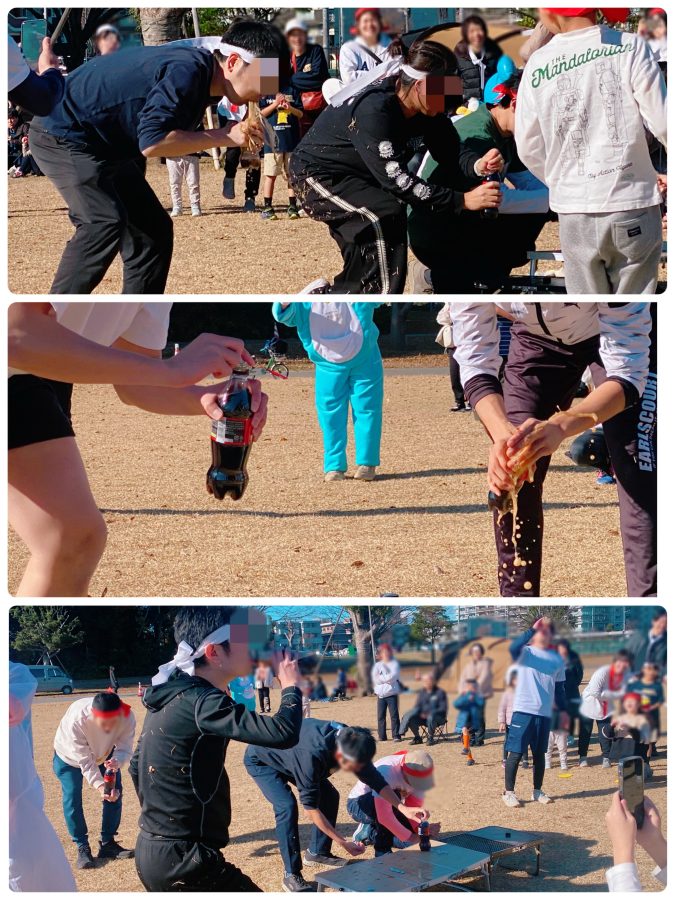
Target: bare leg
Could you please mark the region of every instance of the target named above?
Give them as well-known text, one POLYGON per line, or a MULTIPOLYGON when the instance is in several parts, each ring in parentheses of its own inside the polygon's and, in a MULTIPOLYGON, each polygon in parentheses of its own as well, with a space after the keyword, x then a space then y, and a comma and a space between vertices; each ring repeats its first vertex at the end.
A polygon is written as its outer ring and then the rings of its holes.
POLYGON ((9 492, 9 519, 12 526, 26 544, 30 552, 30 558, 17 592, 17 596, 47 597, 52 596, 87 596, 90 580, 105 549, 107 530, 90 489, 86 473, 75 439, 69 436, 10 450, 8 456, 9 492))

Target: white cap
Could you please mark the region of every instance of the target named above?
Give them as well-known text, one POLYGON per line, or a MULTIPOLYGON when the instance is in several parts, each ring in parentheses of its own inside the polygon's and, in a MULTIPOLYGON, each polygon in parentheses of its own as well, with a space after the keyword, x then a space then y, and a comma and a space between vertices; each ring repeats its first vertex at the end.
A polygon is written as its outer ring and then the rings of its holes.
POLYGON ((116 26, 110 23, 106 23, 99 26, 95 33, 95 39, 107 33, 111 32, 115 34, 120 38, 120 33, 116 26))
POLYGON ((285 35, 287 35, 292 31, 297 29, 301 30, 306 33, 308 32, 308 28, 306 24, 301 18, 295 17, 288 21, 285 27, 285 35))

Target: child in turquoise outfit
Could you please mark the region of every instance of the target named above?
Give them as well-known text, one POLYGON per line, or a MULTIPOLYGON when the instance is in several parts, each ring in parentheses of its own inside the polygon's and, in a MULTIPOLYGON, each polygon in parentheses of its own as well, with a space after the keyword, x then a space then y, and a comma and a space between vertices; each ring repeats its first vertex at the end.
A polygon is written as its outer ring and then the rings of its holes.
POLYGON ((373 480, 380 462, 383 398, 383 366, 378 344, 379 331, 373 320, 374 311, 381 304, 374 302, 299 302, 273 303, 273 315, 278 322, 295 327, 306 352, 315 366, 315 398, 319 424, 323 433, 325 482, 343 480, 348 467, 346 454, 348 413, 351 404, 356 450, 356 479, 373 480))

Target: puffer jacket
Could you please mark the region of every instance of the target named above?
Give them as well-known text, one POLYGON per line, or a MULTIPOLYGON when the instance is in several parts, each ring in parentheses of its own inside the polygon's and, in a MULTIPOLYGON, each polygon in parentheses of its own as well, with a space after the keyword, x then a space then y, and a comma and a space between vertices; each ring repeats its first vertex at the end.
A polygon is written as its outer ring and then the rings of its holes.
POLYGON ((481 66, 471 59, 468 45, 464 41, 460 41, 455 48, 455 54, 459 71, 463 86, 463 95, 465 102, 472 98, 483 100, 484 86, 490 77, 496 73, 498 60, 503 54, 499 45, 492 39, 486 38, 482 59, 484 67, 481 79, 481 66))

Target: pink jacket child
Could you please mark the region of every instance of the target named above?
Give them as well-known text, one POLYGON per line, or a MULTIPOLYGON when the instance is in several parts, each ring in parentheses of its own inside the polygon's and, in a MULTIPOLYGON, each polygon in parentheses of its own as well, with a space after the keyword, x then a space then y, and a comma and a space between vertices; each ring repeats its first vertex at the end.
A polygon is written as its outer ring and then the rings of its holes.
MULTIPOLYGON (((360 781, 350 793, 347 805, 348 812, 355 821, 361 823, 354 840, 363 840, 374 843, 376 856, 391 851, 393 846, 406 846, 416 841, 418 824, 413 818, 404 823, 401 816, 396 814, 392 806, 375 794, 360 781)), ((401 798, 406 806, 423 808, 425 792, 434 786, 434 763, 429 753, 418 750, 405 750, 378 760, 374 764, 387 783, 401 798)), ((430 836, 438 835, 440 828, 440 823, 430 823, 430 836)))

